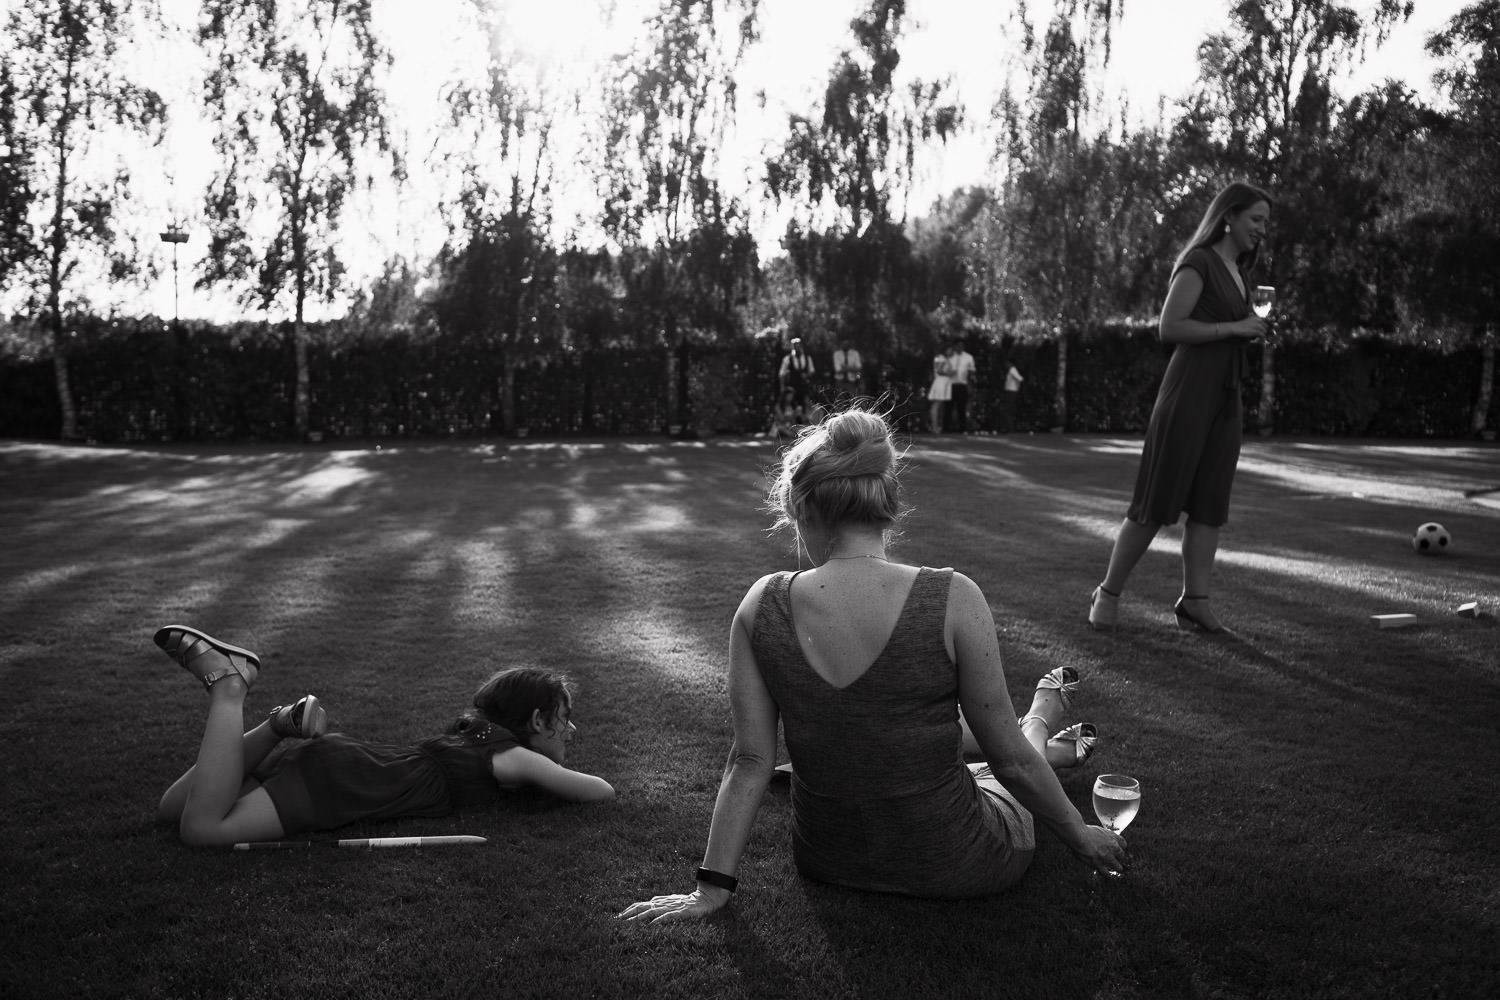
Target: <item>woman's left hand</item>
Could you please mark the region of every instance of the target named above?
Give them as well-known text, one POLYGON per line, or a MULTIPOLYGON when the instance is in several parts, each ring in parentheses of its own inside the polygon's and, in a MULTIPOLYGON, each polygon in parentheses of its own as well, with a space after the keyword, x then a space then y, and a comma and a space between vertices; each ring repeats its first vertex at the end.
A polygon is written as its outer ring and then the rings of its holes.
POLYGON ((656 896, 647 901, 637 902, 618 914, 617 918, 651 923, 680 921, 690 919, 701 919, 723 907, 731 896, 730 892, 711 887, 707 892, 701 887, 691 893, 656 896))

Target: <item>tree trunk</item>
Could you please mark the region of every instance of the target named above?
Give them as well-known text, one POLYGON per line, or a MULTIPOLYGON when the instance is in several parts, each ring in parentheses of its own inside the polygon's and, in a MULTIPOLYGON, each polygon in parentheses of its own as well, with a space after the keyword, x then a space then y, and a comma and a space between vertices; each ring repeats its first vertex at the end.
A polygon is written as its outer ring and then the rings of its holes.
POLYGON ((1263 341, 1262 356, 1261 390, 1257 413, 1257 421, 1258 433, 1262 436, 1269 436, 1274 433, 1274 420, 1276 389, 1275 372, 1275 346, 1267 341, 1263 341))
POLYGON ((502 360, 502 369, 499 384, 502 433, 520 436, 520 430, 516 421, 515 389, 514 388, 516 365, 508 355, 502 360))
POLYGON ((1051 433, 1063 433, 1067 425, 1067 408, 1066 383, 1068 364, 1068 337, 1064 329, 1059 328, 1057 340, 1058 346, 1058 355, 1054 407, 1055 416, 1051 433))
POLYGON ((294 430, 298 440, 307 440, 310 429, 310 400, 306 328, 299 311, 293 330, 295 363, 294 430))
POLYGON ((1495 359, 1495 336, 1492 330, 1486 329, 1481 344, 1481 370, 1479 387, 1471 418, 1471 433, 1475 436, 1480 436, 1487 426, 1493 391, 1495 359))
POLYGON ((76 409, 71 391, 68 364, 60 331, 54 331, 53 337, 54 374, 62 415, 60 436, 63 441, 74 441, 79 439, 76 409))
POLYGON ((65 442, 79 439, 76 409, 71 389, 65 336, 61 311, 62 267, 66 245, 65 216, 69 161, 68 131, 72 116, 76 111, 72 102, 72 89, 74 50, 69 46, 61 114, 54 138, 57 160, 57 171, 51 229, 49 240, 50 245, 47 302, 51 331, 55 381, 62 417, 60 436, 65 442))

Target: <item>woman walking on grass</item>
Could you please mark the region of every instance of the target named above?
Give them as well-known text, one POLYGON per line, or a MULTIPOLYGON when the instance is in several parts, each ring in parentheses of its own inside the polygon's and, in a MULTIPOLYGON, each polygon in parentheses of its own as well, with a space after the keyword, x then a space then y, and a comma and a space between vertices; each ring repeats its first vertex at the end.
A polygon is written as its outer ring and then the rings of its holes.
POLYGON ((1056 669, 1039 682, 1028 715, 1017 723, 1001 665, 993 616, 978 586, 958 572, 897 564, 887 557, 887 536, 902 514, 895 452, 888 424, 875 413, 853 408, 805 430, 783 459, 770 499, 779 524, 791 526, 814 568, 762 577, 743 597, 730 631, 729 682, 734 736, 694 891, 633 904, 620 916, 652 922, 702 917, 727 904, 736 886, 736 871, 773 768, 779 719, 792 761, 793 854, 798 870, 811 879, 855 888, 940 898, 979 896, 1001 891, 1022 876, 1034 852, 1033 815, 1056 833, 1083 862, 1102 871, 1118 871, 1124 863, 1124 840, 1106 829, 1086 825, 1062 790, 1045 754, 1062 750, 1085 756, 1077 727, 1048 743, 1079 679, 1069 667, 1056 669), (963 764, 959 704, 990 769, 963 764))
POLYGON ((273 709, 268 719, 246 732, 243 723, 244 701, 259 672, 260 659, 249 650, 223 642, 188 626, 170 625, 157 631, 154 642, 208 688, 209 710, 196 763, 166 791, 157 810, 160 820, 177 823, 183 842, 197 846, 223 846, 339 827, 356 821, 411 816, 440 816, 465 807, 490 801, 510 790, 535 787, 572 802, 612 800, 615 790, 603 779, 563 767, 568 742, 572 739, 571 692, 564 678, 541 670, 514 667, 494 673, 475 693, 472 710, 453 723, 446 734, 410 747, 362 741, 336 733, 326 734, 326 712, 311 694, 292 705, 273 709), (286 737, 300 738, 279 754, 271 754, 286 737))
POLYGON ((1095 630, 1111 630, 1117 625, 1118 603, 1130 573, 1164 524, 1175 524, 1185 511, 1188 518, 1181 547, 1183 591, 1174 608, 1178 626, 1218 633, 1226 630, 1209 605, 1210 581, 1221 526, 1227 522, 1230 493, 1242 443, 1241 375, 1246 344, 1267 334, 1267 322, 1253 315, 1249 300, 1249 274, 1257 263, 1272 204, 1267 193, 1237 181, 1217 194, 1175 265, 1158 326, 1161 341, 1175 345, 1149 422, 1131 504, 1117 532, 1105 578, 1093 591, 1087 622, 1095 630))

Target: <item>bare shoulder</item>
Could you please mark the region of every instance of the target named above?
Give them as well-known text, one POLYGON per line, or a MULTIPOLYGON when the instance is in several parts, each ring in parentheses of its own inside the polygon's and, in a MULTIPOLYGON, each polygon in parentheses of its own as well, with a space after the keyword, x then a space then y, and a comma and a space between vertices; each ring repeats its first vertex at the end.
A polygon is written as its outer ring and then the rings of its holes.
POLYGON ((769 584, 778 574, 770 572, 759 579, 747 590, 738 607, 734 617, 735 625, 746 630, 747 634, 753 631, 757 611, 766 588, 769 584))
POLYGON ((948 627, 962 632, 971 629, 977 629, 979 634, 993 634, 995 618, 987 597, 977 583, 967 576, 955 570, 950 585, 946 621, 948 627))
POLYGON ((972 604, 976 602, 987 607, 987 600, 978 584, 961 572, 954 570, 951 577, 949 594, 950 604, 972 604))

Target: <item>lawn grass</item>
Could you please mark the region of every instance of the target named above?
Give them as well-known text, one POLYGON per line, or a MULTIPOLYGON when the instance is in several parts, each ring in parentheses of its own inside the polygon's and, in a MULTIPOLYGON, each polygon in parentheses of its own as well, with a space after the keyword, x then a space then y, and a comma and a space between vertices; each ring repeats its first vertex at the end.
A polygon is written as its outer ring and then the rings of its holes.
POLYGON ((1500 979, 1500 866, 1492 846, 1500 767, 1500 493, 1464 498, 1464 489, 1500 486, 1500 450, 1487 446, 1272 440, 1247 443, 1217 572, 1216 604, 1240 635, 1224 640, 1176 632, 1169 607, 1179 589, 1176 531, 1164 533, 1132 579, 1118 635, 1091 634, 1082 621, 1132 481, 1139 441, 1108 437, 918 438, 908 455, 911 515, 897 554, 908 562, 961 568, 990 596, 1017 705, 1044 671, 1067 662, 1086 675, 1077 710, 1104 734, 1102 754, 1063 784, 1087 816, 1093 776, 1119 770, 1140 777, 1145 793, 1127 879, 1100 881, 1044 833, 1032 871, 1009 894, 950 904, 836 890, 800 879, 791 862, 786 788, 768 794, 729 911, 702 925, 648 929, 612 919, 630 901, 691 887, 729 737, 723 656, 731 613, 752 580, 795 562, 756 509, 772 447, 762 440, 439 444, 372 448, 80 448, 0 442, 0 739, 0 995, 8 997, 940 997, 1237 998, 1491 995, 1500 979), (252 716, 312 690, 327 704, 335 729, 400 742, 437 732, 494 666, 524 661, 569 672, 579 684, 573 764, 609 778, 621 796, 608 806, 564 806, 530 797, 474 814, 352 827, 348 836, 480 833, 484 847, 425 851, 240 853, 186 848, 152 817, 159 793, 191 761, 203 721, 204 695, 150 643, 156 626, 190 622, 263 654, 252 716), (1426 519, 1447 525, 1457 550, 1437 559, 1414 555, 1407 538, 1426 519), (1421 628, 1381 632, 1367 616, 1400 610, 1421 615, 1421 628), (1472 620, 1451 613, 1469 599, 1490 613, 1472 620))

